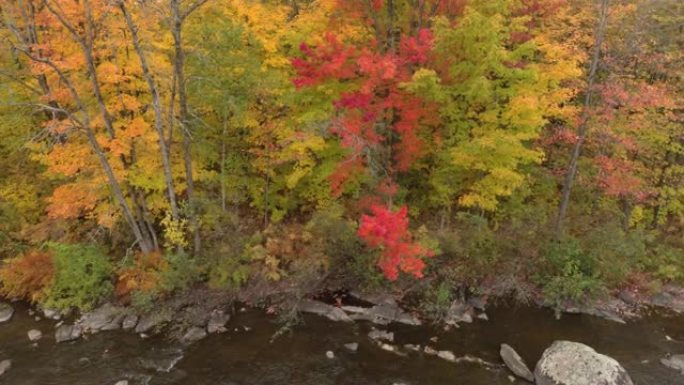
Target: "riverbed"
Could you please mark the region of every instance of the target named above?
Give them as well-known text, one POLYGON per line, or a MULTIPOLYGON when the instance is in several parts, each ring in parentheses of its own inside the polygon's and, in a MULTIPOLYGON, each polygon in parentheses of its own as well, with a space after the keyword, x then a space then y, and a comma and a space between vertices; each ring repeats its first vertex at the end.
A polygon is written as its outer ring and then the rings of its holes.
POLYGON ((103 332, 68 343, 56 344, 54 340, 54 321, 35 320, 25 305, 14 304, 16 311, 12 321, 0 325, 0 360, 11 358, 13 367, 0 378, 0 385, 112 385, 126 379, 129 385, 147 384, 228 385, 394 385, 498 385, 511 384, 509 371, 502 366, 498 353, 501 342, 511 344, 531 367, 554 340, 561 339, 582 342, 614 358, 624 366, 637 385, 684 385, 684 376, 660 364, 659 359, 668 354, 684 354, 684 315, 653 311, 640 319, 621 324, 586 315, 565 315, 558 321, 550 310, 524 306, 501 305, 487 310, 489 320, 478 320, 445 331, 442 327, 389 325, 387 329, 395 332, 395 345, 413 344, 451 351, 457 356, 476 357, 496 365, 490 366, 474 363, 454 363, 423 353, 409 352, 404 356, 382 349, 367 336, 373 325, 363 322, 351 323, 335 323, 313 315, 304 317, 298 325, 273 340, 273 336, 281 326, 274 317, 256 309, 239 312, 231 319, 227 333, 210 336, 188 347, 183 347, 161 335, 145 339, 124 331, 103 332), (35 344, 29 341, 26 333, 32 329, 42 330, 44 337, 35 344), (351 351, 343 345, 355 342, 359 344, 357 352, 351 351))

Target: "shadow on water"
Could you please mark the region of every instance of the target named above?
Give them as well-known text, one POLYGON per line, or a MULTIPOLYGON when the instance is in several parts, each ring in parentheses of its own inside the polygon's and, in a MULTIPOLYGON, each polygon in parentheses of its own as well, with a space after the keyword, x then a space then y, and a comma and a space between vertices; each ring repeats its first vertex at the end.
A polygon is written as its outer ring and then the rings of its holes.
MULTIPOLYGON (((317 317, 308 317, 292 331, 269 343, 278 326, 273 319, 254 310, 239 314, 230 322, 230 332, 212 336, 182 351, 173 343, 162 338, 142 339, 126 332, 105 332, 78 341, 58 345, 54 343, 54 322, 36 321, 27 315, 27 308, 18 305, 13 321, 0 325, 0 359, 12 358, 12 369, 0 378, 0 385, 37 385, 114 384, 120 380, 128 380, 130 385, 144 384, 233 385, 333 385, 378 385, 398 383, 410 385, 509 385, 508 371, 503 368, 488 368, 472 363, 454 364, 435 357, 414 353, 404 357, 378 348, 366 335, 372 326, 366 323, 348 324, 333 323, 317 317), (43 331, 44 337, 34 347, 28 340, 26 332, 34 328, 43 331), (358 352, 346 351, 344 343, 359 342, 358 352), (335 353, 335 359, 326 358, 327 350, 335 353)), ((430 327, 389 327, 395 332, 397 344, 428 344, 438 349, 451 350, 458 356, 469 354, 497 364, 499 345, 504 342, 513 346, 529 364, 533 364, 553 340, 562 339, 583 342, 616 359, 626 368, 637 385, 684 385, 684 376, 661 365, 658 360, 667 353, 684 353, 684 335, 684 316, 654 313, 640 320, 623 325, 589 316, 567 315, 556 321, 551 311, 527 307, 499 306, 488 310, 489 321, 479 320, 448 331, 430 327)))

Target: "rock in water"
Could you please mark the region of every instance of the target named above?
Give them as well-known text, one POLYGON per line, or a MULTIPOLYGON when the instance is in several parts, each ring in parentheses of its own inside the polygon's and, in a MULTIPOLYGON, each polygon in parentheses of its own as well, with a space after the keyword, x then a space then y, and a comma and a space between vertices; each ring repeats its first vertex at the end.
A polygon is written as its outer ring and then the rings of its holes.
POLYGON ((323 302, 306 299, 303 299, 298 306, 298 310, 302 312, 311 313, 323 316, 333 321, 340 322, 354 322, 342 309, 323 303, 323 302))
POLYGON ((358 351, 359 344, 355 342, 351 343, 348 343, 344 344, 344 347, 348 350, 352 352, 354 352, 358 351))
POLYGON ((331 351, 327 351, 326 353, 326 357, 329 359, 334 359, 335 357, 334 352, 331 351))
POLYGON ((536 367, 534 375, 537 385, 634 385, 626 370, 613 358, 598 353, 590 347, 580 343, 565 341, 555 341, 543 354, 536 367))
POLYGON ((31 329, 33 330, 29 330, 27 334, 30 341, 34 342, 40 340, 42 337, 42 333, 41 331, 36 329, 31 329))
POLYGON ((680 372, 683 376, 684 374, 684 354, 678 354, 670 357, 661 359, 660 362, 664 365, 675 370, 681 371, 680 372))
POLYGON ((107 303, 91 312, 84 314, 78 322, 82 327, 84 331, 96 333, 102 330, 115 330, 120 328, 125 315, 122 308, 117 307, 111 304, 107 303))
POLYGON ((181 339, 181 342, 188 345, 198 341, 206 337, 207 335, 206 329, 194 326, 189 328, 186 332, 181 339))
POLYGON ((226 330, 225 326, 231 318, 230 314, 225 313, 223 310, 216 309, 211 312, 207 326, 207 331, 210 333, 218 333, 225 332, 226 330))
POLYGON ((76 325, 62 325, 57 328, 55 335, 55 339, 57 343, 65 342, 75 340, 81 337, 81 330, 80 326, 76 325))
POLYGON ((11 360, 7 359, 5 360, 0 361, 0 376, 7 372, 11 367, 12 365, 11 360))
POLYGON ((122 381, 118 381, 115 385, 129 385, 129 382, 126 380, 120 380, 122 381))
POLYGON ((0 302, 0 323, 6 322, 10 320, 12 317, 14 313, 14 311, 13 307, 8 304, 0 302))
POLYGON ((523 360, 512 347, 506 344, 502 344, 500 350, 500 355, 507 367, 517 376, 526 380, 530 382, 534 382, 534 376, 526 364, 523 360))

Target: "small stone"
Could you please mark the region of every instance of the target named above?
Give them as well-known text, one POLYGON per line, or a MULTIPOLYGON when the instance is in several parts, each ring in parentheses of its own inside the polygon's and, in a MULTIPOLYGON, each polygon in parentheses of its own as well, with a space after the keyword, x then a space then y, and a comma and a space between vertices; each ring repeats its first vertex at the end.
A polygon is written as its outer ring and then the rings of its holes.
POLYGON ((348 343, 344 344, 344 347, 348 350, 354 352, 355 352, 358 350, 359 344, 355 342, 351 343, 348 343))
POLYGON ((381 349, 385 350, 386 351, 394 352, 396 351, 396 347, 392 345, 384 343, 381 343, 380 345, 381 349))
POLYGON ((52 309, 43 309, 43 314, 46 318, 54 320, 58 320, 62 317, 61 316, 58 310, 52 309))
POLYGON ((405 348, 408 350, 416 351, 420 351, 421 350, 421 346, 416 344, 405 344, 404 347, 405 348))
POLYGON ((121 380, 115 383, 117 384, 114 385, 127 385, 129 384, 127 380, 121 380))
POLYGON ((330 351, 326 351, 326 357, 329 359, 334 359, 335 357, 335 356, 334 352, 330 351))
POLYGON ((243 326, 243 330, 246 332, 248 332, 252 330, 252 328, 248 326, 243 326))
POLYGON ((483 320, 488 321, 489 319, 486 313, 481 313, 477 315, 477 318, 483 320))
POLYGON ((31 329, 33 330, 29 330, 27 334, 30 341, 37 341, 41 339, 42 337, 42 333, 41 331, 36 329, 31 329))
POLYGON ((424 351, 425 354, 432 355, 437 355, 438 353, 439 352, 435 349, 429 346, 425 346, 424 351))
POLYGON ((434 336, 429 339, 429 340, 434 343, 435 342, 439 341, 438 340, 438 337, 436 336, 434 336))
POLYGON ((7 359, 0 361, 0 376, 7 372, 7 371, 11 369, 12 364, 11 360, 7 359))
POLYGON ((456 361, 456 357, 453 352, 445 350, 443 351, 439 351, 437 354, 438 357, 451 362, 455 362, 456 361))
POLYGON ((508 379, 511 383, 515 382, 515 377, 511 375, 508 375, 507 379, 508 377, 508 379))
POLYGON ((88 357, 82 357, 77 361, 83 366, 85 366, 91 363, 90 359, 88 357))
POLYGON ((37 316, 36 317, 35 315, 34 320, 37 322, 42 320, 41 317, 37 316))
POLYGON ((384 340, 392 342, 394 341, 394 334, 395 333, 386 331, 374 329, 368 333, 369 338, 376 341, 380 340, 384 340))
POLYGON ((12 306, 8 304, 0 302, 0 323, 6 322, 10 320, 14 314, 14 310, 12 306))

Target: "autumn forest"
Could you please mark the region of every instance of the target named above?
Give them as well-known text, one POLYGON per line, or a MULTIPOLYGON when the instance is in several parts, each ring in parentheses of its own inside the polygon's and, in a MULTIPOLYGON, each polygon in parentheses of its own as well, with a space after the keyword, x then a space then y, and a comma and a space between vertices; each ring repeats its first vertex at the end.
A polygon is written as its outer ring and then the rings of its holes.
POLYGON ((324 289, 365 288, 410 292, 426 312, 438 317, 460 292, 478 291, 560 303, 605 297, 624 289, 645 293, 684 279, 684 2, 675 0, 0 0, 0 297, 21 299, 55 309, 91 309, 105 299, 146 308, 160 298, 199 287, 230 291, 271 288, 292 297, 324 289))

